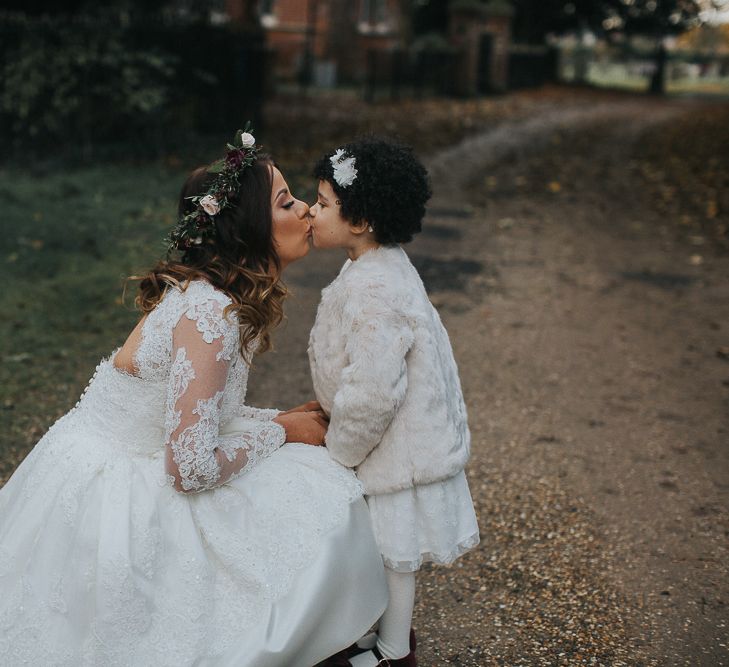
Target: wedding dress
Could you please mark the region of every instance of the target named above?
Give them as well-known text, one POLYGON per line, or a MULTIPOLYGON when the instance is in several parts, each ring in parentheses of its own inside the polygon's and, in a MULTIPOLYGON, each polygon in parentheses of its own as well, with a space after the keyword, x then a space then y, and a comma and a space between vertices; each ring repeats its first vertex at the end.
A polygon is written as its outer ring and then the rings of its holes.
POLYGON ((387 602, 383 571, 360 486, 352 472, 332 461, 323 447, 286 443, 284 430, 272 420, 277 412, 244 406, 249 366, 239 353, 239 327, 223 315, 230 299, 204 281, 192 281, 185 291, 172 287, 144 322, 133 375, 114 367, 113 356, 101 362, 77 406, 53 425, 0 491, 0 658, 3 665, 196 666, 309 667, 359 638, 381 614, 387 602), (225 481, 223 466, 244 450, 248 460, 240 473, 225 481), (166 474, 165 456, 172 456, 179 479, 166 474))

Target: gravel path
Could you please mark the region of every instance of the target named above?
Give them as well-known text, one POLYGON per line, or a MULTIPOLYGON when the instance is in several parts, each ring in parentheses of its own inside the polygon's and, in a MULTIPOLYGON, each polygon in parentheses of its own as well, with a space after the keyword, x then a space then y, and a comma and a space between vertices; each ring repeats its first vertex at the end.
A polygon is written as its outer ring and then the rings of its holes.
MULTIPOLYGON (((646 127, 693 109, 676 103, 620 101, 591 107, 583 105, 503 125, 431 158, 435 197, 424 233, 408 248, 450 333, 461 371, 473 436, 473 456, 468 473, 482 531, 482 545, 450 568, 425 567, 420 575, 415 622, 420 665, 729 665, 727 550, 729 534, 729 364, 721 352, 729 343, 729 260, 678 244, 670 223, 654 212, 630 172, 631 148, 646 127)), ((287 406, 312 394, 304 348, 321 287, 332 279, 344 258, 317 252, 291 270, 288 280, 296 295, 288 304, 288 324, 276 338, 280 352, 260 358, 251 380, 251 402, 287 406)))

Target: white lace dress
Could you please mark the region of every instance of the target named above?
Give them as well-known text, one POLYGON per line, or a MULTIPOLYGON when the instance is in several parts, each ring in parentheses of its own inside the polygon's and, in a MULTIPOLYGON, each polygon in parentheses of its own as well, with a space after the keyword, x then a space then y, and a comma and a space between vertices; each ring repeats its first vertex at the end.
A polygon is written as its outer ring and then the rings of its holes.
POLYGON ((172 288, 144 323, 133 376, 114 368, 111 358, 102 361, 77 406, 53 425, 0 491, 0 658, 3 665, 132 666, 234 665, 238 667, 309 667, 360 637, 383 611, 387 599, 380 555, 375 545, 361 488, 351 472, 331 460, 324 448, 285 444, 283 428, 271 421, 277 412, 244 406, 248 367, 238 352, 238 327, 222 315, 229 299, 204 281, 195 281, 183 292, 172 288), (225 462, 243 454, 248 458, 240 474, 224 480, 225 462), (165 456, 171 457, 184 493, 176 490, 165 466, 165 456))

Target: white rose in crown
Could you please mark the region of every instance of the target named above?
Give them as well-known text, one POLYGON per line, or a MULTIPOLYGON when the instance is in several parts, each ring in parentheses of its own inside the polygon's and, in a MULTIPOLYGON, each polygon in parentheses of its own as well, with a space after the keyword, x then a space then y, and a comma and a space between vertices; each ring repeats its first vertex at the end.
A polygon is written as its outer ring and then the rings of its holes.
POLYGON ((255 144, 255 137, 251 134, 247 132, 243 132, 240 137, 242 147, 249 148, 253 147, 255 144))
POLYGON ((220 206, 217 200, 211 195, 207 195, 200 199, 200 205, 208 215, 213 216, 217 215, 220 210, 220 206))

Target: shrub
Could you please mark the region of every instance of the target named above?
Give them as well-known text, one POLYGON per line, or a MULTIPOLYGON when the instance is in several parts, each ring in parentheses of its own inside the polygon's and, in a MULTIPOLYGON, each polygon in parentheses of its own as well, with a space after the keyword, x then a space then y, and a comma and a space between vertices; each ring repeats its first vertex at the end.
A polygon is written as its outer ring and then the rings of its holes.
POLYGON ((32 18, 23 14, 0 14, 0 140, 10 148, 1 154, 26 155, 29 151, 48 156, 62 152, 86 158, 101 147, 106 155, 146 155, 181 145, 181 136, 186 143, 194 133, 220 132, 221 128, 238 126, 248 118, 257 120, 265 86, 267 51, 253 37, 221 27, 189 22, 167 23, 155 20, 124 24, 110 16, 48 17, 32 18))
POLYGON ((80 144, 87 147, 96 142, 114 141, 133 133, 148 137, 162 124, 169 104, 176 63, 174 55, 153 49, 129 49, 122 28, 107 24, 75 22, 71 23, 45 19, 38 20, 16 17, 4 21, 0 31, 6 36, 10 30, 12 37, 4 48, 2 73, 3 91, 0 107, 6 139, 16 147, 27 145, 35 146, 80 144))

